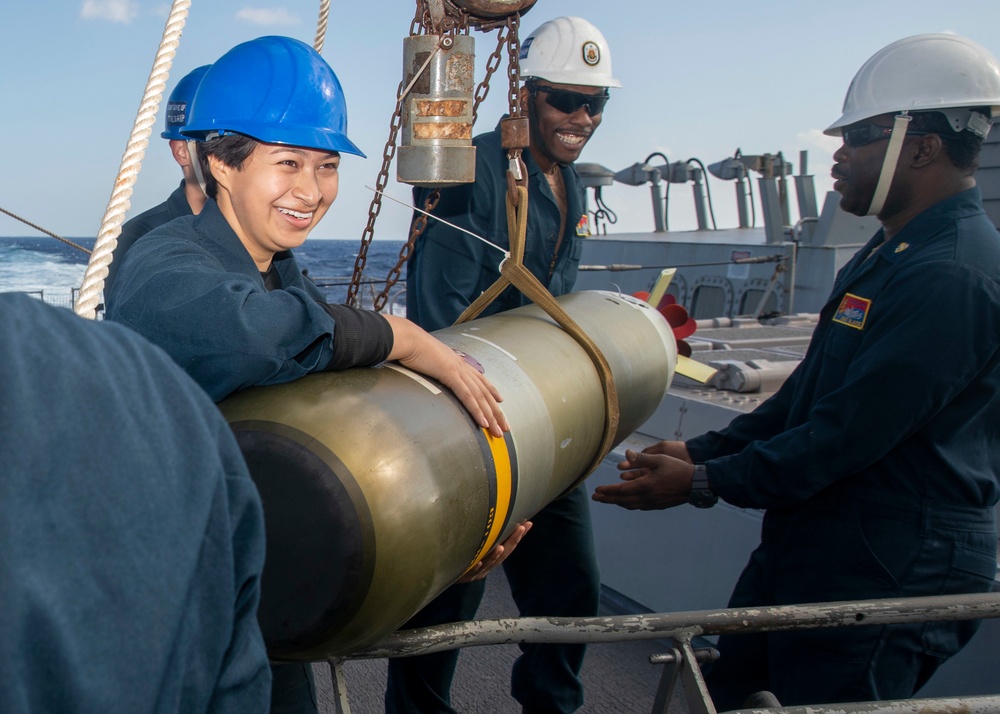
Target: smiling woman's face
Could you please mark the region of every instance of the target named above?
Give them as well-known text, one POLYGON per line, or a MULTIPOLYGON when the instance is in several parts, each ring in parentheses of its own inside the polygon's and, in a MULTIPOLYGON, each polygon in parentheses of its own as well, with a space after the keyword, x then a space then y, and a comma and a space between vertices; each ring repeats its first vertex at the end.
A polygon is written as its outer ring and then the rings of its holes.
POLYGON ((338 193, 340 154, 333 152, 263 143, 256 146, 240 169, 230 168, 214 157, 210 157, 212 173, 219 185, 217 198, 221 211, 261 271, 266 270, 274 253, 300 246, 334 201, 338 193))

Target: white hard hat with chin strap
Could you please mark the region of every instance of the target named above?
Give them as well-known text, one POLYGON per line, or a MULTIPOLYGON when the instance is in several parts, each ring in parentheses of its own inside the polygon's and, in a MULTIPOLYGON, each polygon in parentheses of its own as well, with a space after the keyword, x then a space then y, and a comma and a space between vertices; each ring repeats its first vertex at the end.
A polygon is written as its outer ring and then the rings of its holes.
POLYGON ((1000 116, 1000 62, 986 49, 969 39, 951 34, 924 34, 901 39, 883 48, 865 63, 855 76, 847 92, 841 117, 825 130, 826 135, 840 136, 844 127, 884 114, 895 114, 893 127, 879 179, 868 215, 877 215, 883 208, 895 171, 912 112, 938 112, 944 115, 955 132, 969 131, 984 139, 990 130, 990 118, 1000 116), (989 117, 976 110, 988 106, 989 117))

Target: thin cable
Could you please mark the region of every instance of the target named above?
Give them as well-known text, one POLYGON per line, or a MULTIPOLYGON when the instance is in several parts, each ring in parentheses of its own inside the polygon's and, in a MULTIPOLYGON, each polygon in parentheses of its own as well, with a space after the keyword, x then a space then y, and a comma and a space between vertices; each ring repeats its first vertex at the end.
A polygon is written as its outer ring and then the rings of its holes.
POLYGON ((388 199, 436 220, 448 226, 464 233, 503 253, 506 259, 510 256, 509 252, 486 239, 474 233, 408 203, 395 198, 384 192, 369 186, 364 187, 388 199))
POLYGON ((1 207, 0 212, 1 212, 39 231, 64 243, 76 249, 89 255, 92 251, 69 240, 47 230, 1 207))

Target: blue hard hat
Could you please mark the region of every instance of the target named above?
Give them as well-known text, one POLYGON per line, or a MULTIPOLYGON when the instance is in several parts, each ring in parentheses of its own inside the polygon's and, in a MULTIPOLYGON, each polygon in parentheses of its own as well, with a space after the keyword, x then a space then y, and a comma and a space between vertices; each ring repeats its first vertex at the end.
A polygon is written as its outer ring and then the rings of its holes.
POLYGON ((283 36, 265 36, 236 46, 215 62, 200 83, 183 134, 187 137, 203 140, 213 134, 240 133, 265 143, 282 144, 365 156, 347 136, 347 110, 342 88, 333 70, 313 48, 303 42, 283 36))
POLYGON ((165 129, 161 134, 162 138, 173 140, 184 140, 188 138, 178 132, 185 125, 188 114, 188 108, 192 101, 202 78, 206 73, 211 65, 204 65, 193 70, 182 78, 177 84, 169 96, 166 108, 165 129))

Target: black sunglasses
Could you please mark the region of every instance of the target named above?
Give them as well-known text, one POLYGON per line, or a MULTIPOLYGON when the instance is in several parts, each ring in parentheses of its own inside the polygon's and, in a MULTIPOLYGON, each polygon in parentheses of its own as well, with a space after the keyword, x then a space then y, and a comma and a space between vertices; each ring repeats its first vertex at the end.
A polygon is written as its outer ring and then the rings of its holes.
POLYGON ((539 92, 545 93, 545 100, 548 105, 565 114, 572 114, 584 106, 589 117, 601 114, 609 98, 609 93, 606 87, 602 94, 595 95, 531 84, 529 88, 532 98, 539 92))
MULTIPOLYGON (((871 123, 853 125, 842 130, 842 138, 845 145, 852 148, 861 147, 877 141, 890 139, 893 128, 889 126, 885 126, 871 123)), ((926 135, 935 132, 931 132, 915 130, 908 130, 905 135, 912 136, 926 135)))

